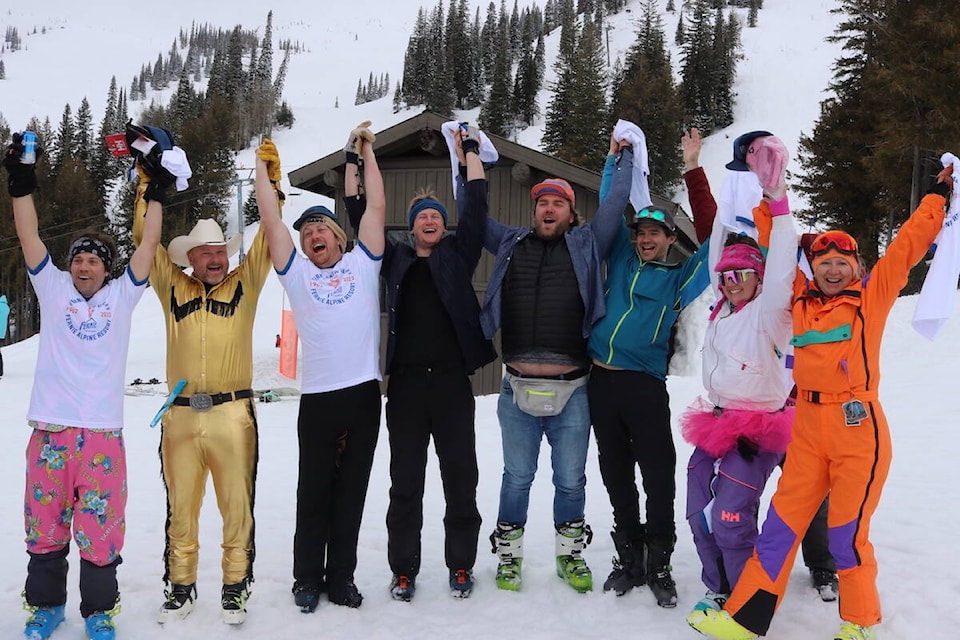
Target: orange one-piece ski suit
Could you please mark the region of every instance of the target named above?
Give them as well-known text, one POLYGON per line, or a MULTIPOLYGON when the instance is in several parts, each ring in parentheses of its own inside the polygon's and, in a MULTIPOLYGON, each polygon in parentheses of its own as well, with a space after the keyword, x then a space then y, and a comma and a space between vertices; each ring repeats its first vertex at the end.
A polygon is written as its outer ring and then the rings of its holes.
POLYGON ((838 568, 840 618, 867 627, 881 622, 881 608, 876 583, 877 563, 869 537, 870 519, 877 507, 892 457, 888 424, 878 399, 880 346, 887 317, 913 266, 923 258, 943 225, 945 198, 936 194, 927 194, 868 275, 849 284, 843 292, 828 298, 799 272, 794 287, 793 311, 795 359, 794 376, 798 391, 793 437, 788 447, 785 466, 754 551, 725 607, 739 624, 760 635, 764 635, 783 597, 799 544, 818 507, 829 491, 829 547, 838 568), (859 420, 847 420, 842 406, 853 399, 861 402, 867 416, 859 420))

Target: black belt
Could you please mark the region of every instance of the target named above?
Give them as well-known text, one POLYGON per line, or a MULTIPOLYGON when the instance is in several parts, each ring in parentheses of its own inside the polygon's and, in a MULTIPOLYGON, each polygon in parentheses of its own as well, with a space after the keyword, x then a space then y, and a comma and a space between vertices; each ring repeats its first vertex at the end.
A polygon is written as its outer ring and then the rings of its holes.
POLYGON ((509 365, 505 365, 507 373, 519 378, 526 379, 539 379, 567 381, 579 379, 587 375, 590 371, 589 367, 580 368, 569 372, 553 375, 535 375, 523 374, 509 365))
POLYGON ((192 396, 178 396, 173 400, 173 404, 179 406, 190 406, 198 411, 204 411, 208 410, 212 407, 231 401, 253 397, 254 393, 252 389, 245 389, 232 392, 213 394, 209 394, 197 393, 192 396))

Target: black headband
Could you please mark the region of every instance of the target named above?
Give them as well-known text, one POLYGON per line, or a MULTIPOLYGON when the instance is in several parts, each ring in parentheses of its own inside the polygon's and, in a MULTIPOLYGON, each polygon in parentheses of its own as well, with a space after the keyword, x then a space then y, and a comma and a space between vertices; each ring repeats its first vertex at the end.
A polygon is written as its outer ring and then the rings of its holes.
POLYGON ((76 255, 83 253, 91 253, 100 258, 104 265, 108 276, 111 270, 113 259, 113 254, 109 247, 101 240, 87 236, 84 236, 77 239, 71 246, 68 252, 68 262, 72 262, 76 255))

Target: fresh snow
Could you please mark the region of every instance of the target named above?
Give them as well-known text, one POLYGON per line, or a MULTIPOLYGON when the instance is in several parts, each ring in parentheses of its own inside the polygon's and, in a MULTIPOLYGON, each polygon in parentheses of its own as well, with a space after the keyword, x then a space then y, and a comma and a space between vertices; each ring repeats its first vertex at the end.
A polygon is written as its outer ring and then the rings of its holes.
MULTIPOLYGON (((683 619, 703 591, 696 554, 684 518, 685 464, 692 448, 675 434, 678 452, 677 547, 673 562, 680 598, 676 610, 660 609, 646 587, 619 598, 599 591, 614 551, 609 535, 612 517, 592 446, 588 460, 587 515, 595 539, 585 553, 599 590, 577 595, 554 575, 549 448, 544 444, 531 498, 522 593, 499 592, 494 585, 495 560, 485 539, 496 519, 501 465, 495 395, 477 399, 477 436, 480 467, 479 506, 484 519, 476 569, 477 587, 467 601, 449 597, 443 557, 443 501, 435 457, 430 458, 424 508, 423 565, 413 603, 391 601, 384 521, 389 489, 387 435, 382 427, 361 530, 356 581, 366 599, 359 611, 333 606, 324 600, 314 615, 299 614, 290 595, 297 453, 295 397, 257 406, 260 426, 260 460, 256 509, 258 547, 249 617, 240 629, 227 628, 219 619, 220 522, 211 485, 202 509, 199 606, 186 621, 162 627, 155 622, 162 595, 165 502, 157 453, 160 431, 147 426, 163 399, 159 389, 135 386, 126 398, 126 443, 130 477, 126 543, 119 573, 123 610, 116 623, 120 638, 279 638, 479 638, 505 635, 527 639, 581 637, 696 638, 683 619)), ((286 172, 339 149, 349 129, 368 118, 376 132, 418 113, 419 108, 392 113, 392 88, 401 77, 404 49, 420 3, 430 12, 436 4, 422 0, 355 0, 351 3, 276 1, 271 3, 173 0, 146 9, 120 2, 48 0, 11 6, 0 13, 0 26, 17 26, 25 49, 3 55, 8 79, 0 82, 3 115, 16 131, 33 115, 48 115, 55 125, 66 102, 76 109, 85 94, 99 123, 111 74, 125 87, 143 63, 152 63, 191 22, 262 29, 268 9, 274 10, 274 44, 285 37, 304 43, 309 51, 292 57, 284 94, 297 119, 293 130, 277 130, 275 138, 286 172), (391 95, 376 102, 353 107, 357 81, 389 72, 391 95)), ((956 510, 932 499, 955 483, 949 465, 958 450, 955 428, 960 422, 958 404, 948 400, 955 376, 960 320, 952 318, 934 344, 919 337, 909 326, 916 298, 906 297, 896 303, 887 328, 881 396, 892 428, 895 456, 871 534, 880 563, 879 587, 885 607, 883 640, 952 639, 947 624, 960 583, 947 559, 955 554, 956 510)), ((795 156, 799 135, 811 132, 839 47, 823 42, 837 23, 828 0, 766 0, 757 28, 743 30, 744 55, 737 78, 736 124, 707 138, 701 160, 718 190, 734 136, 760 127, 777 133, 795 156)), ((26 563, 22 522, 23 451, 30 431, 24 424, 39 341, 34 338, 3 349, 6 375, 0 381, 0 398, 10 439, 0 472, 5 491, 0 499, 0 564, 0 637, 19 637, 26 614, 20 607, 26 563)), ((769 636, 791 640, 832 637, 839 624, 836 605, 821 603, 798 560, 787 596, 769 636)), ((163 323, 156 296, 148 291, 136 311, 126 378, 165 378, 163 323)), ((262 294, 254 334, 255 388, 298 387, 278 374, 275 341, 284 300, 274 275, 262 294)), ((684 315, 681 335, 686 348, 675 360, 668 384, 675 417, 701 392, 698 351, 708 303, 703 299, 684 315)), ((73 551, 67 621, 53 638, 81 638, 77 551, 73 551)), ((633 1, 626 12, 612 18, 611 56, 630 47, 640 2, 633 1)), ((288 217, 310 205, 333 202, 305 192, 288 200, 288 217)), ((543 122, 517 135, 521 143, 537 147, 543 122)), ((677 16, 668 13, 664 30, 672 43, 677 16)), ((240 163, 252 168, 253 151, 241 153, 240 163)), ((471 13, 479 5, 484 19, 487 1, 471 0, 471 13)), ((557 31, 548 40, 548 52, 556 50, 557 31)), ((474 122, 476 111, 459 115, 474 122)))

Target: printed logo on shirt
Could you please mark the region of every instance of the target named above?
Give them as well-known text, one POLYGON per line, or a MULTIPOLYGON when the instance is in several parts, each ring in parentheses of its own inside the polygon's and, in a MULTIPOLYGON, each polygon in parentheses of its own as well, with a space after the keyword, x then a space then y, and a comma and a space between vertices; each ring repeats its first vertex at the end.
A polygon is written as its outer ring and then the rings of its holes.
POLYGON ((112 325, 112 310, 108 302, 104 301, 92 306, 81 296, 70 300, 66 309, 65 322, 68 329, 74 336, 84 341, 96 341, 105 337, 109 332, 112 325))
POLYGON ((312 277, 309 284, 311 296, 319 303, 329 305, 337 305, 342 304, 351 298, 356 290, 356 276, 347 268, 336 268, 331 270, 323 270, 312 277))

